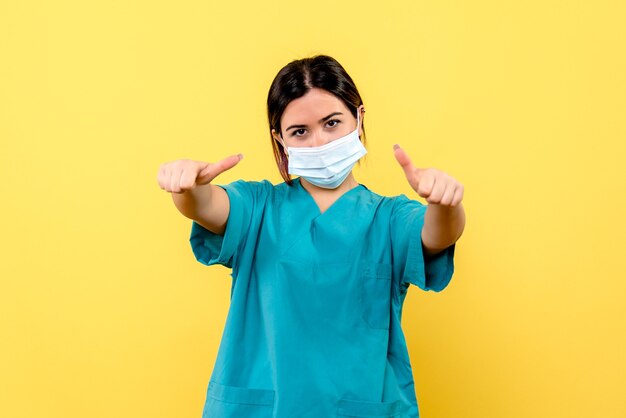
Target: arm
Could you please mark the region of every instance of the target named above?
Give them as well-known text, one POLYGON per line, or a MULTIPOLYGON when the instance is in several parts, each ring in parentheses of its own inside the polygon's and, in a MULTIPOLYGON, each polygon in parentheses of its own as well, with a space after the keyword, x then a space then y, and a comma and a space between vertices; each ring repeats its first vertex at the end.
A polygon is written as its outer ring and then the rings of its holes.
POLYGON ((463 232, 465 224, 465 214, 461 202, 464 192, 464 187, 455 179, 442 171, 432 168, 418 168, 414 166, 406 153, 397 144, 394 148, 395 157, 402 168, 411 187, 422 197, 426 199, 429 204, 426 211, 421 239, 425 256, 432 256, 444 250, 456 242, 463 232))
POLYGON ((231 168, 241 160, 242 155, 238 154, 227 158, 216 163, 209 163, 184 159, 162 164, 159 170, 158 181, 161 188, 171 193, 174 204, 183 215, 195 221, 208 230, 216 234, 223 235, 225 230, 230 210, 230 203, 227 193, 220 187, 210 184, 213 179, 223 172, 231 168))
POLYGON ((181 193, 172 193, 173 202, 179 211, 185 216, 193 220, 211 232, 221 235, 224 233, 230 209, 230 203, 226 192, 221 187, 210 184, 197 186, 193 189, 184 191, 181 193))
POLYGON ((421 237, 425 255, 431 256, 445 249, 456 242, 463 232, 465 225, 465 213, 462 204, 460 203, 454 207, 437 204, 429 204, 426 211, 421 237))

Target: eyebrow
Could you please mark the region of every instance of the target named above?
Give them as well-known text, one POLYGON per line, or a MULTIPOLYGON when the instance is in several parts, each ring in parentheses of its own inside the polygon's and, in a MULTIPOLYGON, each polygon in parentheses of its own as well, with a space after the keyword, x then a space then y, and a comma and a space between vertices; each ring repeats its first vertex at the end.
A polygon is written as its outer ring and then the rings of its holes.
MULTIPOLYGON (((343 113, 341 112, 334 112, 323 118, 318 121, 320 123, 322 123, 332 117, 338 115, 343 115, 343 113)), ((285 131, 289 131, 290 129, 307 127, 307 125, 292 125, 288 127, 285 131)))

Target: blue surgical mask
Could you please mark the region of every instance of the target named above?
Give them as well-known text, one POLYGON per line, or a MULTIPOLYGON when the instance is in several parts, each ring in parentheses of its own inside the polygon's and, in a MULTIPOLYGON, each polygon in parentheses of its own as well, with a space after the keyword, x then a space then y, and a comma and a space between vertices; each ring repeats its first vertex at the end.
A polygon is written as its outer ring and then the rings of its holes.
POLYGON ((288 157, 288 173, 298 175, 316 186, 329 189, 334 189, 341 185, 350 173, 355 163, 368 152, 360 141, 358 133, 359 127, 359 112, 357 108, 357 126, 355 130, 344 136, 319 147, 287 147, 288 157))

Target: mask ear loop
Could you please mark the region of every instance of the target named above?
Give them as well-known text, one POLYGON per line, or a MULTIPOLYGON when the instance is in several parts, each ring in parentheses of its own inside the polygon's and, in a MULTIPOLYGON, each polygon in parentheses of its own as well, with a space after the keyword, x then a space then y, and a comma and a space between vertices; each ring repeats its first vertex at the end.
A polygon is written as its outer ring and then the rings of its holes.
POLYGON ((282 133, 280 133, 279 136, 280 140, 279 140, 274 137, 274 140, 280 144, 282 148, 282 154, 281 159, 287 163, 287 167, 286 168, 288 173, 288 161, 289 161, 287 148, 282 137, 282 133))
MULTIPOLYGON (((361 140, 360 136, 359 131, 361 127, 359 121, 360 123, 360 114, 359 107, 357 107, 357 134, 359 138, 359 140, 361 140)), ((363 107, 363 112, 365 112, 365 110, 363 107)))
MULTIPOLYGON (((361 112, 359 111, 359 107, 357 107, 357 135, 359 139, 360 142, 362 143, 359 132, 360 127, 359 122, 359 117, 361 112)), ((360 158, 357 162, 358 163, 360 167, 361 160, 360 158)), ((363 112, 365 112, 365 110, 363 107, 363 112)))
POLYGON ((275 139, 281 145, 283 149, 283 153, 285 154, 285 157, 288 161, 288 153, 287 146, 286 146, 282 137, 282 133, 280 134, 279 135, 280 141, 279 141, 275 139))

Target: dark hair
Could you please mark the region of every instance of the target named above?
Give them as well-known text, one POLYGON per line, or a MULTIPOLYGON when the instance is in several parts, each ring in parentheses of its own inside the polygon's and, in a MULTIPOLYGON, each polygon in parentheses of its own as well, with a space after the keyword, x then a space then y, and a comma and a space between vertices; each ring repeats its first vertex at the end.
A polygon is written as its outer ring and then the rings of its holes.
MULTIPOLYGON (((317 55, 312 57, 292 61, 281 69, 274 79, 270 87, 267 100, 267 109, 270 134, 274 154, 280 174, 287 184, 292 185, 291 177, 288 173, 288 162, 284 148, 271 134, 272 129, 281 134, 280 121, 286 107, 292 100, 302 97, 313 88, 323 89, 340 98, 356 119, 358 107, 364 103, 352 79, 338 61, 328 55, 317 55)), ((365 128, 362 124, 363 135, 362 141, 365 145, 365 128)))

